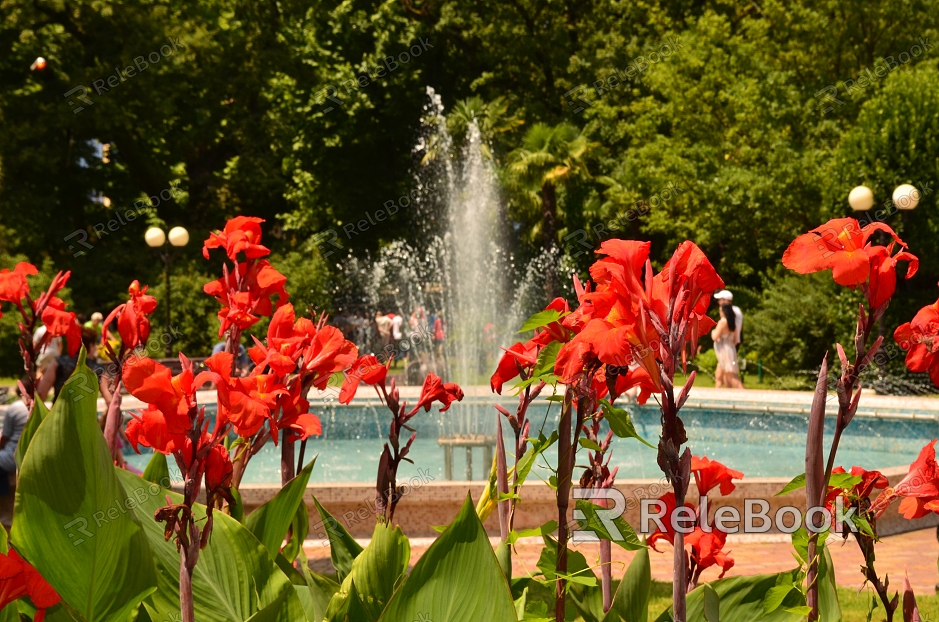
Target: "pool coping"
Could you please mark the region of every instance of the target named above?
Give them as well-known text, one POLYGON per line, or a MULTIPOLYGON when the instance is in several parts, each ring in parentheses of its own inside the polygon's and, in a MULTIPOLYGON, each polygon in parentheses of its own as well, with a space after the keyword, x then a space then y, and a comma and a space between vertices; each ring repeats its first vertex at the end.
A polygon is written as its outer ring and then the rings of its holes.
MULTIPOLYGON (((733 390, 701 387, 692 389, 686 407, 699 408, 711 408, 745 412, 770 412, 782 414, 808 414, 814 395, 812 391, 765 390, 759 389, 733 390)), ((939 397, 925 397, 878 395, 872 391, 865 390, 857 416, 888 419, 897 418, 920 420, 932 419, 939 420, 939 397)), ((336 403, 338 388, 331 387, 324 392, 312 388, 308 395, 312 410, 336 403)), ((488 386, 473 385, 464 388, 465 398, 491 400, 496 396, 488 386)), ((361 390, 353 401, 352 405, 380 405, 378 398, 361 390)), ((122 409, 126 411, 145 408, 146 404, 130 395, 125 395, 122 400, 122 409)), ((197 402, 203 405, 215 404, 215 390, 196 392, 197 402)), ((400 388, 401 398, 412 400, 420 395, 420 386, 404 386, 400 388)), ((827 397, 826 414, 832 417, 837 411, 837 395, 832 390, 827 397)), ((511 402, 516 398, 507 390, 500 398, 505 402, 511 402)), ((108 407, 100 397, 97 406, 100 413, 108 407)), ((654 399, 650 399, 646 406, 655 407, 654 399)))

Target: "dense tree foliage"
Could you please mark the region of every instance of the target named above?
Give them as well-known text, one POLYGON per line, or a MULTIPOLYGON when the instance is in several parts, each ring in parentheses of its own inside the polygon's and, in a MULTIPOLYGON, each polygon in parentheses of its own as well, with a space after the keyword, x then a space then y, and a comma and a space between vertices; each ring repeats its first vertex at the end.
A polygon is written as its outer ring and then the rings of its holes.
MULTIPOLYGON (((582 269, 599 242, 611 236, 655 238, 657 251, 668 252, 678 239, 692 238, 707 252, 729 284, 755 291, 776 287, 762 299, 762 318, 781 320, 788 287, 774 270, 789 240, 828 217, 848 214, 847 191, 861 182, 873 188, 882 215, 925 259, 922 270, 887 316, 891 327, 936 295, 939 261, 931 252, 939 224, 934 189, 939 187, 939 59, 936 3, 928 0, 634 2, 545 0, 476 1, 432 0, 279 1, 201 0, 194 2, 0 0, 0 252, 74 271, 72 294, 79 309, 107 309, 135 276, 158 282, 160 266, 141 239, 148 221, 189 227, 193 239, 179 268, 197 266, 199 240, 230 213, 264 216, 277 252, 291 254, 298 270, 317 253, 316 234, 355 221, 409 190, 422 155, 413 151, 430 86, 442 97, 457 146, 475 114, 503 181, 519 257, 534 256, 551 237, 582 269), (533 139, 555 131, 577 137, 576 172, 551 185, 548 202, 512 171, 512 165, 538 149, 533 139), (913 213, 896 214, 887 200, 898 183, 917 183, 926 195, 913 213), (48 60, 45 70, 29 70, 38 55, 48 60)), ((409 232, 425 214, 402 208, 390 220, 355 237, 349 250, 360 257, 409 232)), ((817 359, 831 333, 777 348, 767 339, 765 356, 783 367, 817 359)), ((323 285, 309 301, 329 306, 323 285)), ((310 265, 333 271, 336 256, 310 265)))

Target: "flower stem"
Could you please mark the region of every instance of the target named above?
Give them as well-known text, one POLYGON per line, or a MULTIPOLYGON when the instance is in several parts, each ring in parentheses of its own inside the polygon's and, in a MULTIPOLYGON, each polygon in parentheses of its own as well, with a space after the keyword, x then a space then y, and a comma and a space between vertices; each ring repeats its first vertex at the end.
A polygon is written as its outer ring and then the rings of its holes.
POLYGON ((612 566, 611 541, 607 540, 600 540, 601 583, 602 587, 603 609, 604 613, 608 613, 612 605, 612 566))
MULTIPOLYGON (((572 416, 571 389, 568 388, 561 414, 558 433, 558 465, 557 488, 558 530, 558 545, 556 567, 558 575, 567 573, 567 560, 569 531, 567 518, 571 484, 571 476, 573 469, 573 451, 571 434, 572 416)), ((563 621, 565 616, 566 594, 566 581, 559 577, 556 584, 556 620, 563 621)))
POLYGON ((295 446, 293 440, 288 440, 289 432, 287 429, 282 432, 281 447, 281 463, 282 485, 285 485, 294 478, 295 474, 294 470, 295 466, 295 446))
POLYGON ((112 460, 117 460, 119 456, 120 450, 118 447, 118 433, 122 417, 121 406, 122 399, 121 390, 121 380, 118 378, 115 389, 112 394, 111 400, 107 412, 105 428, 105 437, 112 456, 112 460))

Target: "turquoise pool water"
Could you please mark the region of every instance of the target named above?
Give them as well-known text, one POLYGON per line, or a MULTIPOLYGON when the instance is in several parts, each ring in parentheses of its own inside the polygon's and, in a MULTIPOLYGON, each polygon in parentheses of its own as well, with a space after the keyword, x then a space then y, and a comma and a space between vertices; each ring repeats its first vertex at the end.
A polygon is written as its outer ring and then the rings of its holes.
MULTIPOLYGON (((797 408, 781 405, 737 405, 709 403, 683 408, 682 413, 693 454, 718 460, 750 477, 792 477, 803 472, 807 416, 797 408)), ((374 482, 391 415, 378 404, 345 406, 330 406, 319 412, 323 426, 323 436, 309 440, 306 450, 307 460, 317 455, 312 482, 374 482)), ((909 465, 925 443, 939 436, 939 421, 925 414, 894 411, 879 417, 857 415, 841 441, 838 464, 876 469, 909 465)), ((430 476, 435 481, 445 481, 444 450, 437 442, 440 436, 471 431, 494 435, 496 412, 489 401, 457 403, 447 413, 421 412, 411 422, 418 434, 409 456, 415 464, 402 463, 398 477, 430 476)), ((619 466, 618 479, 662 477, 655 460, 656 451, 632 440, 616 439, 613 444, 611 466, 619 466)), ((269 443, 250 463, 244 479, 245 483, 279 483, 280 450, 269 443)), ((639 433, 654 445, 660 429, 657 406, 632 407, 634 422, 639 433)), ((534 436, 543 423, 547 435, 556 424, 559 406, 544 402, 533 404, 529 412, 534 436)), ((488 469, 482 448, 472 449, 473 479, 481 480, 488 469)), ((465 479, 465 449, 453 448, 453 478, 465 479)), ((151 455, 139 455, 124 453, 129 462, 142 469, 151 455)), ((506 445, 512 447, 510 427, 504 426, 506 445)), ((534 470, 534 476, 548 477, 546 467, 534 470)), ((503 400, 502 405, 514 412, 514 403, 503 400)), ((553 463, 556 452, 550 449, 548 459, 553 463)), ((833 427, 833 419, 827 419, 828 428, 833 427)))

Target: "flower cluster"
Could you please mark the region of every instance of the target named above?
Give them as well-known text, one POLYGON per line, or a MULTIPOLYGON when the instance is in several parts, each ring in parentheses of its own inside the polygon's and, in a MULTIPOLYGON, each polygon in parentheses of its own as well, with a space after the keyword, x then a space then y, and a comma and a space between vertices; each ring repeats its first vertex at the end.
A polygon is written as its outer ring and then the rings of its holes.
POLYGON ((38 299, 33 300, 27 277, 38 274, 38 270, 34 265, 21 261, 12 271, 8 269, 0 270, 0 301, 10 302, 17 307, 23 319, 20 329, 34 328, 35 320, 39 317, 47 330, 41 342, 35 345, 37 350, 43 347, 54 337, 66 337, 69 354, 74 357, 81 345, 81 329, 74 312, 66 311, 66 303, 56 295, 66 286, 71 272, 58 272, 46 292, 42 293, 38 299))
MULTIPOLYGON (((682 506, 688 509, 687 514, 694 516, 696 525, 694 531, 684 537, 684 544, 691 547, 690 554, 687 559, 688 566, 686 575, 689 579, 688 592, 696 586, 702 572, 708 568, 716 566, 721 569, 720 579, 735 563, 723 550, 728 535, 710 523, 708 517, 701 514, 698 507, 686 502, 682 506)), ((733 470, 718 462, 706 458, 691 457, 691 471, 694 476, 699 496, 703 497, 717 487, 722 495, 729 495, 736 487, 732 480, 743 479, 743 473, 733 470)), ((658 499, 665 507, 664 530, 658 528, 648 537, 648 544, 657 552, 656 543, 663 540, 675 545, 675 531, 672 517, 676 515, 677 506, 675 494, 670 492, 658 499)))
POLYGON ((127 437, 137 452, 142 445, 174 457, 185 482, 186 503, 165 507, 158 519, 166 523, 167 540, 176 531, 178 547, 189 548, 193 542, 204 548, 212 528, 208 523, 200 538, 191 520, 191 507, 204 479, 209 517, 216 499, 224 498, 233 504, 234 500, 230 489, 233 471, 233 466, 227 450, 221 443, 228 433, 233 418, 245 418, 258 401, 257 396, 242 395, 241 409, 230 408, 233 401, 223 376, 214 369, 227 365, 230 374, 230 353, 221 352, 205 362, 210 370, 194 374, 192 362, 180 352, 181 373, 175 376, 167 366, 148 358, 131 359, 123 367, 122 380, 130 394, 149 405, 141 413, 133 416, 126 429, 127 437), (217 410, 214 427, 210 432, 204 406, 197 404, 196 392, 208 383, 214 383, 218 389, 217 410))
POLYGON ((896 266, 899 261, 908 261, 906 279, 912 278, 918 268, 918 258, 907 251, 907 246, 887 224, 878 222, 870 223, 862 227, 855 218, 837 218, 796 238, 785 251, 782 261, 783 265, 801 274, 807 274, 831 269, 835 283, 851 287, 860 286, 867 300, 871 311, 881 308, 890 300, 896 290, 896 266), (873 245, 869 238, 877 231, 882 231, 893 239, 887 246, 873 245), (894 254, 894 249, 897 244, 901 250, 894 254))
MULTIPOLYGON (((66 311, 66 303, 57 296, 68 282, 70 272, 60 272, 56 274, 46 291, 35 300, 31 294, 28 277, 39 273, 34 265, 20 261, 13 270, 6 269, 0 270, 0 301, 12 303, 17 309, 21 317, 18 327, 20 334, 18 343, 24 363, 24 368, 31 387, 35 387, 37 374, 36 363, 39 354, 54 338, 65 337, 69 355, 74 357, 81 347, 81 328, 74 312, 66 311), (41 325, 46 328, 40 336, 38 331, 41 325)), ((24 387, 23 398, 28 408, 32 409, 32 390, 24 387)))
MULTIPOLYGON (((293 306, 287 303, 275 311, 268 329, 266 344, 255 339, 255 344, 248 352, 256 366, 250 377, 238 380, 242 386, 249 386, 268 397, 270 409, 265 416, 270 423, 271 438, 277 443, 278 430, 290 430, 288 443, 321 433, 321 424, 316 416, 308 413, 309 407, 306 395, 311 386, 324 390, 333 374, 347 369, 354 362, 357 352, 356 346, 344 338, 340 330, 325 324, 325 318, 317 324, 306 318, 296 318, 293 306)), ((255 425, 243 426, 234 421, 236 430, 242 437, 250 436, 259 430, 255 425)))
POLYGON ((684 362, 701 335, 715 324, 706 314, 711 294, 725 285, 701 250, 693 242, 684 241, 659 273, 654 273, 649 259, 650 243, 624 240, 606 240, 597 252, 605 256, 591 266, 590 272, 596 284, 595 290, 585 289, 578 291, 579 307, 561 322, 576 335, 560 349, 554 371, 566 382, 574 382, 586 372, 606 364, 606 382, 617 391, 640 385, 645 391, 669 389, 678 359, 684 362), (627 374, 630 366, 636 364, 643 371, 627 374))
MULTIPOLYGON (((901 498, 900 511, 906 518, 917 518, 939 510, 939 470, 936 465, 934 441, 925 447, 907 475, 896 487, 891 487, 883 474, 854 466, 849 474, 842 468, 832 468, 841 436, 856 413, 861 393, 859 374, 874 359, 884 339, 878 336, 868 350, 868 342, 896 290, 898 261, 907 261, 906 278, 911 278, 918 270, 918 258, 909 252, 906 245, 888 225, 876 222, 861 227, 854 218, 838 218, 797 237, 783 254, 782 264, 798 273, 807 274, 830 269, 837 284, 860 289, 866 300, 867 310, 860 304, 855 339, 856 354, 852 364, 841 345, 836 346, 843 371, 835 384, 838 400, 838 414, 826 468, 823 458, 823 442, 826 388, 828 380, 827 354, 821 366, 810 420, 806 448, 806 501, 809 508, 821 503, 831 509, 838 500, 855 510, 856 541, 863 556, 862 574, 875 590, 883 606, 888 620, 892 620, 898 605, 898 595, 890 596, 886 576, 882 581, 875 569, 876 521, 893 501, 901 498), (878 231, 890 241, 885 245, 873 245, 872 236, 878 231), (872 503, 871 496, 879 489, 885 489, 872 503)), ((934 383, 939 384, 939 363, 935 356, 939 327, 938 302, 921 310, 912 321, 902 325, 893 333, 901 348, 908 350, 906 361, 908 368, 916 372, 928 371, 934 383)), ((812 612, 809 619, 819 619, 817 535, 809 538, 805 560, 808 564, 806 601, 812 612)), ((904 606, 904 620, 912 617, 904 606)))
POLYGON ((262 218, 239 216, 228 221, 223 231, 212 233, 204 243, 203 254, 208 260, 210 249, 220 248, 225 250, 227 258, 233 262, 232 266, 224 265, 222 278, 207 284, 203 288, 205 293, 215 297, 222 307, 218 314, 221 325, 219 331, 220 337, 233 328, 241 331, 255 324, 263 316, 271 315, 274 308, 283 305, 289 297, 285 289, 286 277, 272 267, 268 261, 260 258, 269 255, 269 250, 260 244, 262 218), (238 262, 238 254, 243 253, 246 260, 238 262))

